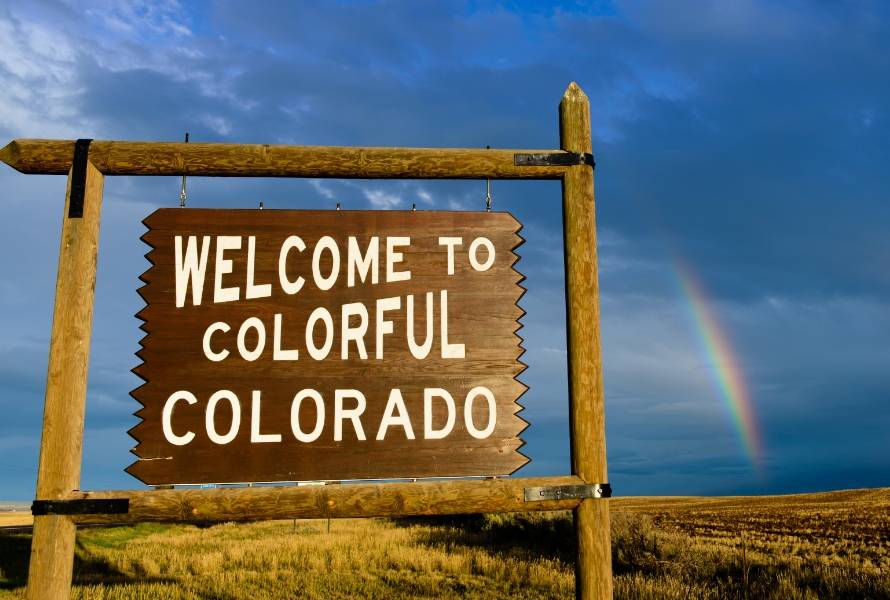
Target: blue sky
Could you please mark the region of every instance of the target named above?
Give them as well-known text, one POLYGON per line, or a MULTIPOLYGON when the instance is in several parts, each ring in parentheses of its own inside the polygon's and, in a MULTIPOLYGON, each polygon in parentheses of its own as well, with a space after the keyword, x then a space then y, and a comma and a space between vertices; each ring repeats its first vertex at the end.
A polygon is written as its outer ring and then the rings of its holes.
MULTIPOLYGON (((370 2, 302 3, 56 2, 0 0, 0 144, 17 137, 178 140, 189 130, 193 140, 267 143, 479 147, 558 147, 557 104, 568 82, 576 80, 591 99, 596 176, 609 467, 616 494, 707 494, 787 492, 890 485, 890 167, 890 10, 884 2, 637 1, 597 2, 370 2), (753 466, 714 378, 714 359, 703 350, 677 276, 682 263, 698 278, 747 385, 763 440, 763 465, 753 466)), ((25 499, 33 495, 65 178, 23 175, 3 166, 0 170, 0 328, 0 498, 25 499)), ((83 488, 138 487, 126 473, 136 402, 127 395, 140 381, 128 371, 138 363, 138 276, 146 267, 140 220, 157 207, 178 205, 177 178, 108 178, 106 185, 85 439, 83 488)), ((494 209, 512 211, 525 225, 520 269, 528 276, 524 319, 527 440, 528 476, 569 471, 560 198, 558 182, 497 182, 493 184, 494 209)), ((192 179, 189 206, 300 208, 405 208, 481 210, 485 183, 192 179)))

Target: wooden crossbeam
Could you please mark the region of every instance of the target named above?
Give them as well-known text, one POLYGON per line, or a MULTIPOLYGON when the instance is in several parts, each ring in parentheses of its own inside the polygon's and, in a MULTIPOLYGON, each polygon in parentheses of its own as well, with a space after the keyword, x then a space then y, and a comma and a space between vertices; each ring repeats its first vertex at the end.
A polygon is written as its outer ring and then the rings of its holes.
POLYGON ((478 480, 448 480, 409 482, 346 483, 339 485, 303 486, 237 487, 202 489, 84 491, 67 494, 64 500, 129 500, 127 513, 97 514, 74 514, 67 517, 77 524, 129 523, 148 522, 199 522, 250 521, 274 519, 341 518, 450 515, 474 513, 569 510, 579 505, 580 499, 525 501, 525 488, 576 485, 583 481, 573 476, 538 478, 505 478, 478 480))
MULTIPOLYGON (((448 148, 392 148, 209 143, 109 141, 93 140, 90 146, 90 161, 103 175, 258 177, 451 179, 561 179, 572 165, 517 165, 516 155, 566 155, 562 150, 466 149, 448 148)), ((66 174, 71 167, 75 141, 69 140, 16 139, 0 150, 0 160, 23 174, 66 174)))

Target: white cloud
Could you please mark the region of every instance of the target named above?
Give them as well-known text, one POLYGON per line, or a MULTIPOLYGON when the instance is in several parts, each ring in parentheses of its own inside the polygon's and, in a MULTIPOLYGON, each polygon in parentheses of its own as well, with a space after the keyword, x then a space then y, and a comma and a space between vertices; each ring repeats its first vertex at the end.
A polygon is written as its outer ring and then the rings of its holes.
POLYGON ((200 121, 216 133, 222 136, 227 136, 232 130, 232 126, 229 120, 223 117, 215 115, 205 114, 200 117, 200 121))
POLYGON ((74 72, 75 52, 67 37, 40 24, 24 23, 10 16, 0 13, 0 128, 15 136, 42 137, 77 137, 77 131, 84 131, 84 121, 76 113, 74 100, 78 90, 74 72))
POLYGON ((362 192, 366 199, 369 201, 373 208, 382 210, 397 208, 403 206, 403 200, 401 196, 378 189, 372 189, 362 188, 362 192))
POLYGON ((460 211, 469 210, 469 207, 465 201, 457 199, 452 197, 447 200, 447 205, 450 210, 460 211))
POLYGON ((141 0, 132 0, 127 2, 109 1, 101 1, 95 4, 96 8, 86 10, 88 16, 101 20, 109 30, 125 36, 152 34, 164 36, 169 35, 181 37, 189 37, 193 35, 186 23, 185 12, 181 5, 175 0, 146 1, 141 0))
POLYGON ((433 206, 435 203, 433 198, 431 194, 426 190, 420 187, 417 192, 417 196, 424 205, 433 206))
POLYGON ((309 179, 308 181, 311 186, 315 189, 315 191, 325 198, 330 199, 334 199, 334 193, 322 180, 318 179, 309 179))

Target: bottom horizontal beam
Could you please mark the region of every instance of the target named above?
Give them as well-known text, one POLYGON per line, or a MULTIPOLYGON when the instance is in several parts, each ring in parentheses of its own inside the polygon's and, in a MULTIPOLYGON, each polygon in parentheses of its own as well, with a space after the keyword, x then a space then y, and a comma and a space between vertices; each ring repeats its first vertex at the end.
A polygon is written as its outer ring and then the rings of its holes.
POLYGON ((529 502, 525 500, 525 488, 576 485, 583 485, 583 481, 574 476, 539 478, 516 478, 384 483, 345 483, 341 485, 231 488, 76 492, 67 496, 65 500, 128 500, 128 512, 116 514, 71 514, 70 519, 79 524, 158 522, 199 522, 250 521, 280 519, 422 516, 479 513, 566 510, 575 508, 582 500, 575 498, 529 502))

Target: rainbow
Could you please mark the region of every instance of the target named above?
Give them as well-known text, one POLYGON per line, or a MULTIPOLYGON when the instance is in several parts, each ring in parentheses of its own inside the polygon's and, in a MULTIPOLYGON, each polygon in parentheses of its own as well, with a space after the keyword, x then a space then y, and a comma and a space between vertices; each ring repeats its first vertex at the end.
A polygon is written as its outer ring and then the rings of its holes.
POLYGON ((745 381, 741 366, 725 333, 715 315, 700 283, 690 268, 679 259, 675 259, 674 264, 680 287, 693 322, 702 350, 706 356, 710 375, 731 416, 749 461, 759 471, 761 467, 762 457, 762 442, 752 402, 745 381))

